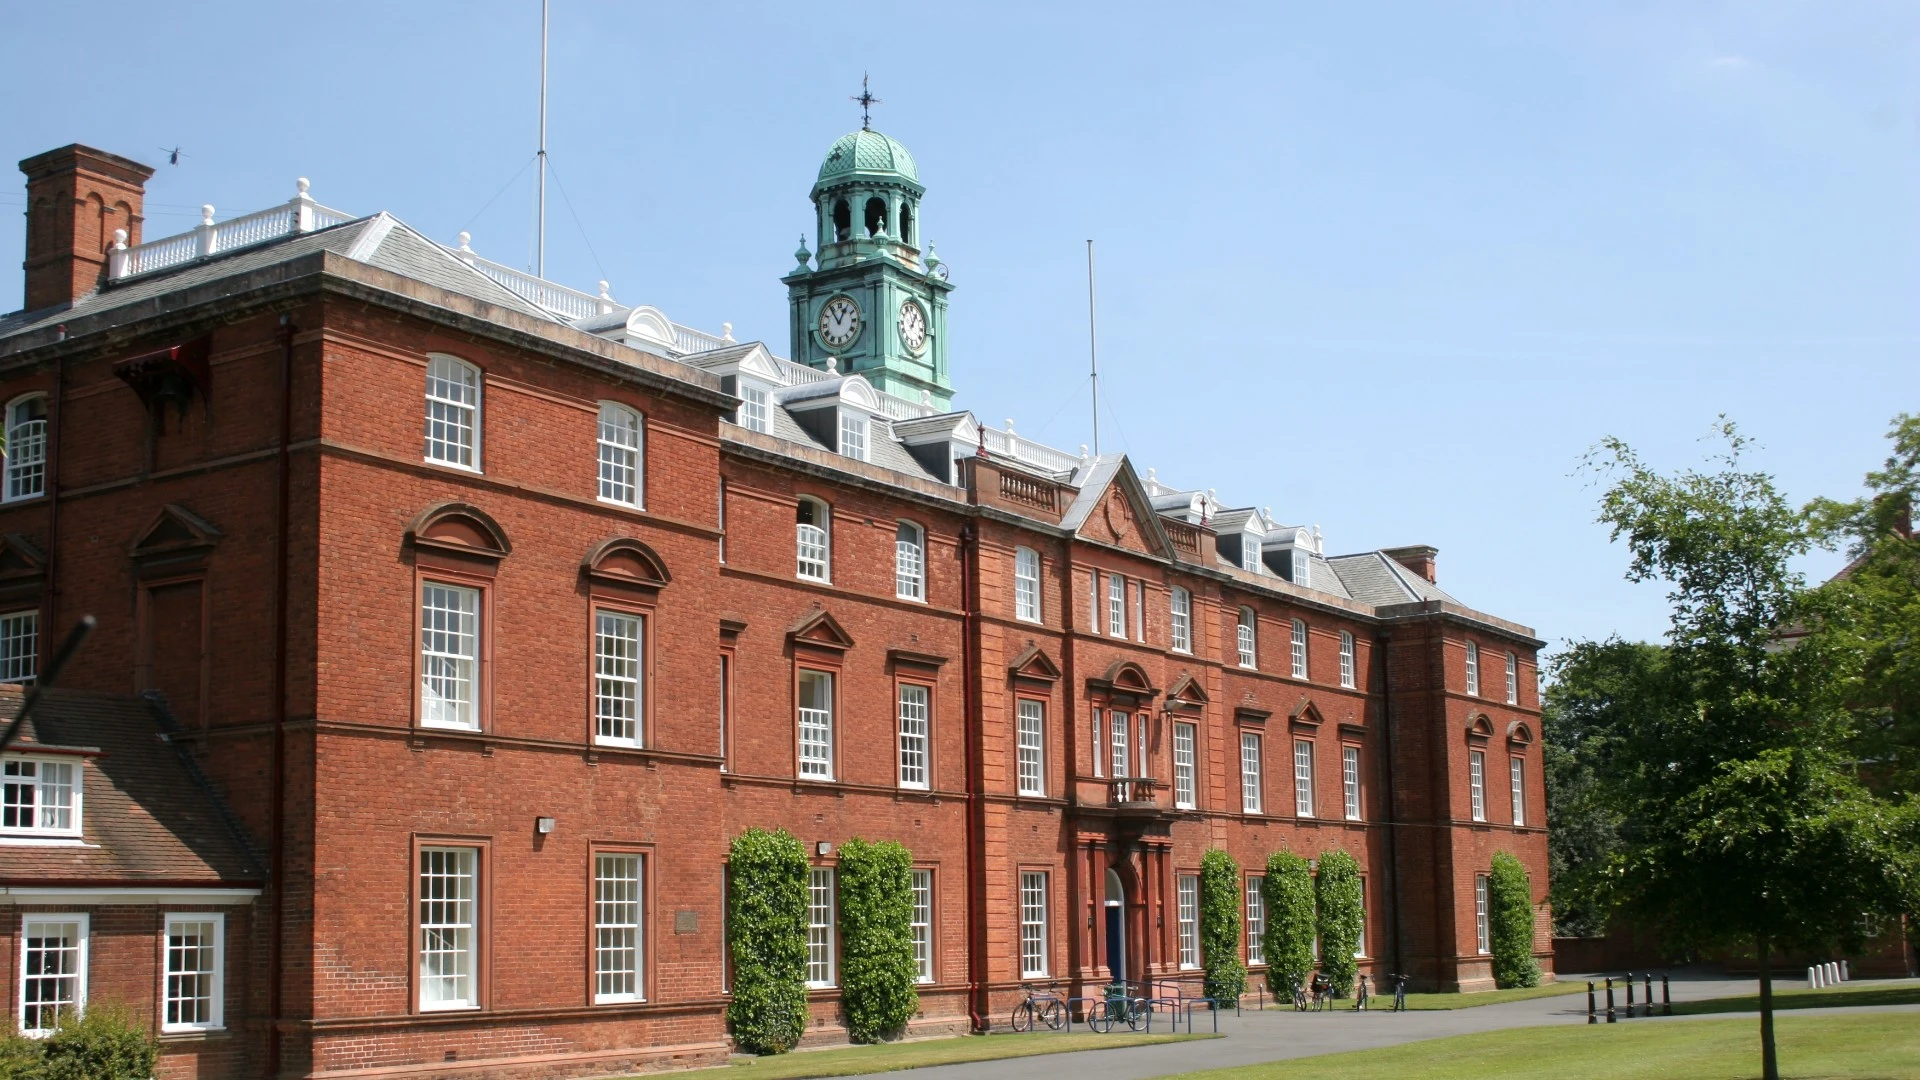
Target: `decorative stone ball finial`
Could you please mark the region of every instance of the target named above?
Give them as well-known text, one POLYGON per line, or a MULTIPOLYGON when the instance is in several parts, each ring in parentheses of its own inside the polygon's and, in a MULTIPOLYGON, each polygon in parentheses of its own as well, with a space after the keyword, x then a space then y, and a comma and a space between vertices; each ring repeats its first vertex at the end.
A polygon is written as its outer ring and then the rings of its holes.
POLYGON ((297 192, 299 197, 303 198, 307 197, 310 187, 310 182, 308 178, 304 177, 299 177, 296 181, 297 192))
POLYGON ((1011 418, 1005 418, 1005 429, 1008 434, 1016 434, 1015 429, 1015 421, 1011 418))
POLYGON ((128 231, 123 228, 113 230, 114 246, 116 250, 125 250, 129 237, 128 231))
POLYGON ((933 403, 930 390, 923 388, 921 396, 921 405, 931 407, 933 403))
POLYGON ((1089 449, 1088 444, 1080 444, 1080 458, 1083 462, 1089 458, 1089 449))
POLYGON ((211 204, 204 204, 201 208, 203 226, 212 226, 214 223, 215 207, 211 204))
POLYGON ((733 334, 733 324, 730 322, 722 322, 722 334, 721 336, 723 341, 731 342, 735 340, 733 334))
POLYGON ((1157 485, 1157 470, 1152 467, 1148 467, 1148 476, 1147 478, 1149 483, 1157 485))
POLYGON ((829 356, 826 361, 827 365, 827 370, 831 373, 837 373, 839 369, 839 359, 835 356, 829 356))
POLYGON ((598 282, 598 298, 611 300, 610 291, 610 286, 607 280, 603 279, 598 282))
POLYGON ((463 230, 458 234, 457 238, 459 249, 464 252, 471 252, 470 242, 471 240, 471 233, 463 230))

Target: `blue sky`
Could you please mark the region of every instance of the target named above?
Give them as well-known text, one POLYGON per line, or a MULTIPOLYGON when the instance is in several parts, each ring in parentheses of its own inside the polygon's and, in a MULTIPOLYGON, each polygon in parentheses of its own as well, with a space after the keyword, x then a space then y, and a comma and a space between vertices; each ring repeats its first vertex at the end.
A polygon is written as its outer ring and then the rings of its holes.
MULTIPOLYGON (((811 217, 805 196, 825 147, 859 121, 849 97, 872 72, 877 126, 911 147, 928 188, 922 227, 954 272, 950 357, 960 406, 1070 450, 1089 440, 1084 240, 1098 241, 1104 449, 1123 449, 1162 478, 1324 529, 1330 552, 1421 542, 1440 548, 1440 583, 1469 604, 1535 627, 1546 638, 1659 635, 1665 623, 1659 588, 1624 583, 1625 555, 1592 520, 1596 492, 1575 469, 1601 435, 1619 434, 1666 467, 1698 461, 1714 415, 1727 412, 1764 445, 1756 458, 1795 499, 1856 493, 1895 412, 1920 408, 1920 5, 1892 3, 751 5, 553 2, 548 276, 584 289, 606 276, 617 298, 787 351, 783 274, 811 217)), ((469 228, 480 253, 516 265, 530 261, 538 56, 538 2, 90 4, 83 20, 66 6, 8 1, 0 61, 17 96, 0 121, 8 161, 78 140, 159 166, 149 189, 149 237, 189 229, 204 201, 230 216, 286 199, 303 174, 322 203, 363 214, 385 208, 441 241, 469 228)), ((0 191, 0 251, 22 251, 20 180, 0 191)), ((0 259, 0 308, 18 302, 19 262, 0 259)), ((1839 557, 1814 556, 1807 572, 1830 573, 1839 557)))

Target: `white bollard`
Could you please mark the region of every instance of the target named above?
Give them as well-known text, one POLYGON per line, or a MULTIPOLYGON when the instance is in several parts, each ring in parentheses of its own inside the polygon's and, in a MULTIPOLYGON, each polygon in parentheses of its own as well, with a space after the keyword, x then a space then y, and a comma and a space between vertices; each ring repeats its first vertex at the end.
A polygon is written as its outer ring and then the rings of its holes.
POLYGON ((1806 968, 1806 978, 1809 990, 1817 988, 1816 976, 1814 967, 1810 966, 1806 968))
POLYGON ((1825 966, 1825 971, 1826 985, 1830 986, 1837 985, 1838 980, 1837 975, 1837 965, 1829 961, 1825 966))
POLYGON ((1850 975, 1849 962, 1843 959, 1840 963, 1840 976, 1842 983, 1850 981, 1850 975))

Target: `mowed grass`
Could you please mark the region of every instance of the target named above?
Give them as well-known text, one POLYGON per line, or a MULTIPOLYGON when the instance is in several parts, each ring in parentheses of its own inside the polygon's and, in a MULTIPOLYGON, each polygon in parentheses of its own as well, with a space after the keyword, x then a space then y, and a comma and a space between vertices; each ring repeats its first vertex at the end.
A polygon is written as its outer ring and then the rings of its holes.
MULTIPOLYGON (((1789 1010, 1849 1006, 1868 1006, 1920 1004, 1920 979, 1864 983, 1850 983, 1822 989, 1774 989, 1773 1002, 1776 1010, 1789 1010)), ((1739 1012, 1757 1012, 1760 1008, 1758 994, 1674 1004, 1675 1015, 1739 1012)), ((1913 1021, 1920 1026, 1920 1016, 1913 1021)))
MULTIPOLYGON (((808 1051, 738 1060, 724 1067, 726 1080, 792 1080, 799 1078, 850 1076, 943 1065, 985 1061, 1087 1050, 1114 1049, 1217 1036, 1073 1033, 973 1036, 808 1051)), ((722 1069, 700 1070, 721 1078, 722 1069)))
MULTIPOLYGON (((1406 1077, 1424 1080, 1657 1080, 1743 1080, 1761 1075, 1758 1020, 1661 1021, 1523 1028, 1415 1042, 1391 1048, 1284 1060, 1257 1066, 1180 1074, 1179 1080, 1369 1080, 1382 1077, 1406 1077)), ((1781 1016, 1776 1022, 1782 1077, 1806 1080, 1920 1080, 1920 1018, 1909 1012, 1837 1016, 1781 1016)))
MULTIPOLYGON (((1406 1002, 1409 1011, 1452 1010, 1585 992, 1585 983, 1568 981, 1544 983, 1534 987, 1518 988, 1470 993, 1407 993, 1406 1002)), ((1391 1006, 1392 1000, 1390 992, 1383 996, 1376 996, 1368 1004, 1372 1010, 1391 1006)))

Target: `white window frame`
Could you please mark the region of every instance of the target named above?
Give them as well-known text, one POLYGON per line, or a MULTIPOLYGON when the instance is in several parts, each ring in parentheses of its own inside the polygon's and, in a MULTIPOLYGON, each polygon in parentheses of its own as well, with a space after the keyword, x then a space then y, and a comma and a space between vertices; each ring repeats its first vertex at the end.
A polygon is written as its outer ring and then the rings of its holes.
POLYGON ((910 872, 910 887, 912 910, 910 917, 910 937, 916 965, 916 982, 924 985, 935 982, 933 938, 933 870, 926 868, 913 868, 910 872))
POLYGON ((31 683, 37 679, 37 653, 39 638, 39 609, 25 609, 0 615, 0 683, 31 683))
POLYGON ((1354 688, 1356 684, 1356 670, 1355 639, 1351 632, 1342 630, 1340 634, 1340 683, 1343 688, 1354 688))
POLYGON ((645 1000, 644 934, 646 857, 638 852, 616 851, 594 852, 594 924, 595 1004, 633 1003, 645 1000))
POLYGON ((1197 875, 1177 875, 1178 967, 1182 970, 1195 970, 1201 966, 1198 918, 1199 892, 1199 879, 1197 875))
POLYGON ((903 682, 898 684, 897 707, 898 782, 901 788, 927 790, 930 783, 930 711, 931 689, 923 684, 903 682))
POLYGON ((1304 680, 1308 678, 1308 632, 1306 623, 1302 619, 1294 618, 1291 625, 1291 676, 1296 679, 1304 680))
POLYGON ((1133 618, 1134 640, 1138 642, 1145 642, 1146 585, 1144 581, 1136 582, 1132 589, 1133 597, 1133 618))
POLYGON ((1191 593, 1184 588, 1175 585, 1170 592, 1170 646, 1175 652, 1192 653, 1191 629, 1191 593))
POLYGON ((1193 809, 1196 805, 1197 787, 1196 758, 1197 726, 1192 723, 1176 721, 1173 725, 1172 738, 1172 753, 1174 773, 1174 802, 1176 809, 1193 809))
POLYGON ((1478 750, 1469 750, 1469 770, 1471 813, 1472 820, 1478 822, 1486 822, 1485 773, 1485 752, 1478 750))
POLYGON ((1132 776, 1130 765, 1129 742, 1131 717, 1128 713, 1115 710, 1108 710, 1108 730, 1112 773, 1113 779, 1120 779, 1132 776))
POLYGON ((1264 916, 1263 875, 1249 876, 1245 881, 1246 901, 1245 932, 1247 939, 1247 962, 1249 966, 1264 965, 1264 916))
POLYGON ((1099 634, 1101 625, 1102 591, 1101 587, 1102 575, 1098 570, 1090 571, 1090 621, 1088 629, 1090 633, 1099 634))
POLYGON ((1352 745, 1342 745, 1342 756, 1343 805, 1346 819, 1352 821, 1361 820, 1363 811, 1361 792, 1360 761, 1360 747, 1352 745))
POLYGON ((1241 773, 1242 787, 1242 813, 1258 814, 1263 812, 1262 770, 1262 737, 1259 733, 1243 731, 1240 736, 1241 773))
POLYGON ((1466 694, 1470 696, 1478 696, 1480 692, 1479 665, 1479 651, 1476 643, 1469 641, 1466 645, 1466 694))
POLYGON ((478 961, 481 929, 480 848, 470 846, 432 845, 421 847, 415 873, 419 934, 415 947, 418 976, 418 1006, 421 1012, 479 1009, 480 995, 478 961), (429 882, 465 882, 465 896, 449 891, 430 895, 429 882), (456 960, 460 970, 433 972, 431 963, 433 956, 456 960), (438 986, 465 991, 457 996, 429 997, 430 988, 438 986), (439 869, 429 871, 431 857, 451 858, 439 869), (433 947, 443 940, 450 942, 443 947, 433 947))
POLYGON ((863 462, 869 460, 869 441, 870 423, 867 416, 840 408, 838 429, 840 454, 863 462))
POLYGON ((1367 922, 1367 906, 1366 879, 1363 875, 1357 881, 1359 896, 1359 906, 1361 917, 1359 921, 1359 931, 1354 954, 1356 958, 1363 958, 1368 957, 1366 928, 1367 922))
POLYGON ((82 758, 8 754, 0 758, 0 835, 34 837, 81 837, 83 833, 85 762, 82 758))
POLYGON ((761 433, 770 433, 769 392, 766 387, 743 378, 738 382, 742 403, 736 414, 736 422, 744 428, 761 433))
POLYGON ((796 502, 796 577, 802 580, 830 583, 832 570, 832 509, 824 500, 803 496, 796 502), (801 506, 812 506, 815 523, 799 523, 798 518, 801 506))
POLYGON ((1021 870, 1019 874, 1021 973, 1022 978, 1048 977, 1050 971, 1049 927, 1050 919, 1049 876, 1046 872, 1021 870))
POLYGON ((1475 875, 1475 921, 1477 954, 1486 955, 1490 953, 1488 913, 1488 875, 1475 875))
POLYGON ((1512 824, 1517 828, 1526 826, 1525 776, 1525 762, 1523 758, 1513 755, 1510 759, 1510 787, 1512 807, 1512 824))
POLYGON ((805 779, 832 781, 835 776, 835 744, 834 735, 836 678, 833 672, 802 668, 796 680, 796 714, 799 775, 805 779), (823 690, 814 705, 807 705, 809 682, 823 690))
POLYGON ((1247 572, 1258 575, 1263 572, 1262 545, 1260 539, 1249 533, 1243 533, 1241 547, 1241 568, 1247 572))
POLYGON ((1505 655, 1505 673, 1506 703, 1510 705, 1518 705, 1517 657, 1515 653, 1510 652, 1505 655))
POLYGON ((47 449, 46 438, 48 421, 45 415, 47 394, 35 392, 17 397, 6 406, 4 486, 0 486, 0 503, 10 503, 44 496, 46 488, 47 449), (42 416, 36 419, 21 419, 27 409, 36 402, 41 402, 42 416))
POLYGON ((421 586, 419 602, 420 622, 420 726, 472 731, 480 730, 480 708, 484 625, 481 590, 474 587, 427 579, 421 586), (448 693, 464 686, 464 697, 448 693))
POLYGON ((1015 617, 1021 621, 1040 622, 1042 617, 1040 590, 1041 566, 1038 551, 1021 545, 1015 549, 1015 617))
POLYGON ((644 508, 645 446, 644 419, 637 410, 618 402, 602 401, 599 406, 597 429, 598 501, 634 508, 644 508))
MULTIPOLYGON (((49 1000, 36 994, 36 1001, 29 1003, 29 988, 38 984, 71 981, 71 993, 53 1000, 55 1019, 66 1010, 78 1014, 86 1008, 89 975, 90 917, 89 913, 28 913, 21 916, 20 946, 16 1022, 21 1033, 30 1037, 43 1037, 52 1033, 53 1025, 28 1022, 29 1005, 44 1005, 49 1000), (56 951, 72 963, 72 970, 49 975, 32 969, 44 966, 47 949, 33 949, 32 941, 45 939, 45 930, 35 936, 33 927, 74 926, 73 944, 59 946, 56 951), (41 958, 35 963, 35 954, 41 958)), ((44 1016, 36 1013, 35 1020, 46 1020, 44 1016)))
POLYGON ((1030 698, 1021 698, 1016 701, 1017 791, 1022 796, 1044 797, 1046 793, 1045 758, 1045 702, 1030 698))
POLYGON ((1246 669, 1257 669, 1257 614, 1249 607, 1241 607, 1237 616, 1236 629, 1236 640, 1239 666, 1246 669))
POLYGON ((224 1026, 225 917, 223 913, 169 913, 164 916, 162 945, 164 952, 161 976, 161 1029, 163 1033, 175 1033, 222 1030, 224 1026), (175 926, 211 926, 210 940, 199 945, 175 947, 175 926), (176 1020, 176 1006, 194 1002, 195 1008, 205 998, 205 1016, 194 1020, 176 1020), (175 969, 175 962, 191 955, 198 956, 208 962, 195 970, 175 969), (190 980, 206 979, 204 987, 184 985, 190 980))
POLYGON ((812 867, 809 871, 808 894, 808 942, 806 986, 814 989, 833 988, 837 983, 837 886, 835 869, 831 867, 812 867))
POLYGON ((896 598, 920 602, 926 601, 926 585, 925 530, 915 522, 900 519, 896 524, 895 557, 896 598))
POLYGON ((482 471, 482 422, 484 399, 484 375, 478 367, 459 358, 443 354, 429 354, 425 394, 426 418, 424 460, 429 463, 475 472, 482 471), (464 431, 466 440, 459 438, 464 431))
POLYGON ((644 745, 646 696, 645 692, 646 618, 642 615, 626 611, 596 607, 594 633, 595 743, 599 745, 636 748, 644 745))
POLYGON ((1093 765, 1093 773, 1096 778, 1105 778, 1105 745, 1102 735, 1102 714, 1099 708, 1091 708, 1092 736, 1091 742, 1093 765))
POLYGON ((1111 573, 1108 577, 1108 633, 1110 637, 1125 638, 1127 631, 1126 611, 1128 586, 1125 577, 1111 573))
POLYGON ((1293 766, 1297 816, 1310 818, 1315 816, 1314 769, 1314 744, 1312 740, 1296 739, 1293 748, 1293 766))

